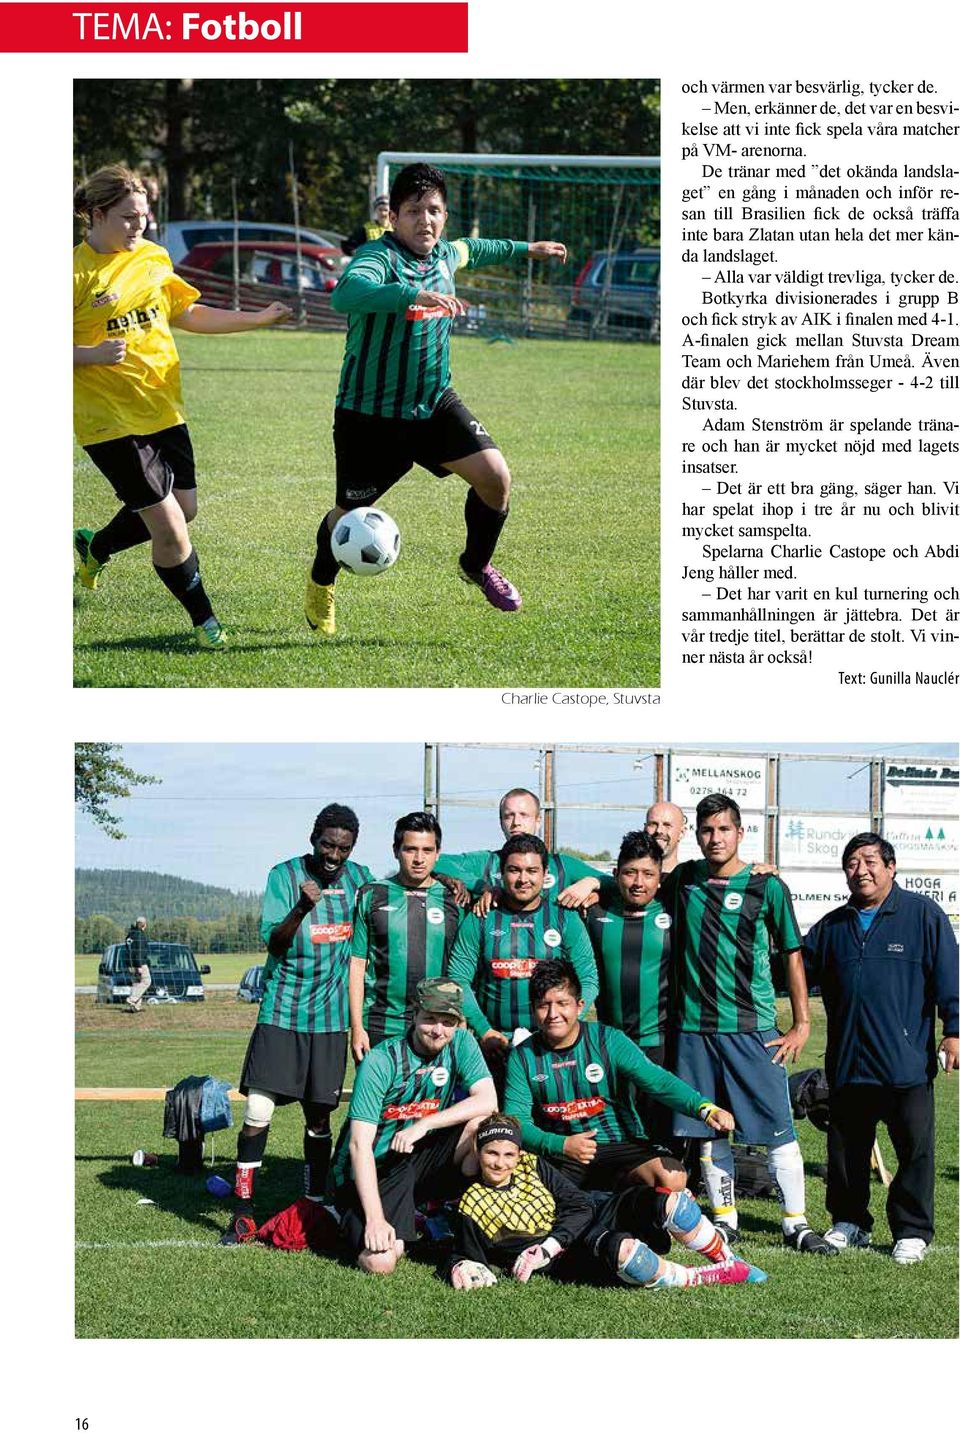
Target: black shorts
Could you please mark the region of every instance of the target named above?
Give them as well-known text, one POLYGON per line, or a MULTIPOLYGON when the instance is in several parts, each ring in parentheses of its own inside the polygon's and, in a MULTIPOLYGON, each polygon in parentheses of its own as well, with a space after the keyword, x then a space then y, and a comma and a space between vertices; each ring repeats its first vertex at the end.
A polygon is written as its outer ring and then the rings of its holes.
MULTIPOLYGON (((411 1154, 403 1155, 390 1151, 377 1162, 378 1187, 385 1220, 393 1226, 397 1237, 410 1244, 416 1237, 415 1215, 417 1204, 429 1200, 445 1201, 459 1198, 466 1186, 466 1181, 454 1163, 454 1154, 462 1133, 462 1126, 432 1131, 415 1145, 411 1154)), ((355 1184, 351 1182, 340 1187, 335 1196, 336 1206, 342 1215, 340 1233, 355 1256, 363 1250, 366 1219, 355 1184)))
POLYGON ((239 1084, 240 1092, 246 1095, 251 1088, 269 1094, 280 1107, 298 1100, 333 1108, 339 1104, 346 1066, 347 1032, 311 1034, 288 1030, 268 1024, 257 1024, 250 1039, 239 1084))
POLYGON ((615 1190, 630 1171, 654 1158, 666 1156, 670 1158, 670 1151, 649 1139, 630 1138, 626 1140, 598 1144, 596 1156, 590 1164, 585 1165, 566 1156, 548 1156, 552 1164, 569 1180, 579 1188, 587 1190, 615 1190))
POLYGON ((630 1237, 642 1239, 658 1255, 668 1254, 671 1246, 671 1237, 665 1228, 667 1195, 648 1186, 635 1185, 598 1203, 595 1220, 582 1239, 582 1248, 603 1262, 615 1275, 617 1270, 617 1256, 622 1239, 630 1237))
MULTIPOLYGON (((673 1111, 645 1092, 635 1091, 634 1104, 649 1139, 655 1144, 668 1145, 672 1137, 673 1111)), ((665 1041, 656 1045, 639 1047, 642 1054, 658 1067, 669 1068, 667 1045, 665 1041)))
POLYGON ((149 508, 164 500, 173 489, 194 489, 196 485, 194 454, 187 426, 181 424, 147 435, 132 435, 86 446, 85 451, 110 483, 122 504, 134 512, 149 508))
POLYGON ((365 414, 342 408, 335 409, 333 430, 336 462, 336 505, 344 509, 372 505, 417 463, 440 478, 449 475, 443 465, 498 446, 452 388, 447 388, 429 418, 413 420, 395 419, 365 414))

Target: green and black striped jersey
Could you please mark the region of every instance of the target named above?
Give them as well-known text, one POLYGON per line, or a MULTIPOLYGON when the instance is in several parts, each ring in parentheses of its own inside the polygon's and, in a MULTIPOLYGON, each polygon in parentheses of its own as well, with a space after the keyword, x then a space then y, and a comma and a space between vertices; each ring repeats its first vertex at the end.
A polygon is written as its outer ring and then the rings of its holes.
POLYGON ((635 1101, 637 1092, 645 1093, 673 1110, 696 1118, 705 1100, 701 1094, 674 1075, 652 1063, 624 1033, 600 1023, 581 1021, 576 1043, 564 1049, 550 1049, 539 1032, 510 1051, 507 1059, 504 1111, 522 1122, 524 1147, 537 1153, 560 1154, 566 1137, 594 1129, 598 1144, 614 1143, 646 1135, 635 1101))
MULTIPOLYGON (((348 860, 333 883, 324 889, 321 901, 302 921, 287 952, 283 956, 268 955, 264 970, 264 992, 257 1022, 306 1033, 342 1032, 349 1028, 348 995, 348 974, 353 925, 353 909, 360 886, 374 878, 368 868, 348 860)), ((274 928, 285 920, 300 897, 300 882, 316 879, 306 865, 306 855, 280 862, 269 871, 262 909, 260 935, 266 944, 274 928)))
POLYGON ((477 1042, 468 1031, 457 1028, 450 1043, 434 1057, 420 1057, 414 1048, 411 1033, 384 1041, 369 1052, 358 1067, 348 1109, 335 1150, 330 1173, 330 1186, 335 1191, 353 1179, 349 1151, 350 1121, 356 1120, 377 1126, 373 1149, 375 1161, 386 1155, 395 1133, 412 1123, 446 1108, 480 1081, 491 1078, 477 1042))
POLYGON ((465 916, 450 958, 448 974, 464 988, 464 1013, 469 1026, 479 1038, 492 1028, 508 1036, 517 1028, 534 1029, 535 1022, 529 998, 529 980, 538 961, 564 958, 572 963, 580 979, 586 1009, 597 995, 598 981, 592 950, 580 915, 543 899, 535 911, 517 912, 495 907, 485 917, 465 916))
POLYGON ((412 890, 390 879, 370 883, 360 891, 354 912, 352 956, 366 961, 363 1023, 371 1038, 377 1040, 403 1034, 411 1023, 416 986, 420 980, 447 974, 447 964, 460 922, 460 912, 453 898, 438 881, 425 889, 412 890))
MULTIPOLYGON (((502 884, 499 849, 493 850, 478 850, 456 854, 442 853, 434 868, 434 873, 459 878, 473 895, 478 895, 486 888, 500 888, 502 884)), ((566 887, 585 876, 592 876, 603 879, 603 873, 576 857, 565 854, 550 853, 544 880, 543 890, 548 899, 554 899, 566 887)))
POLYGON ((664 1042, 671 1019, 672 918, 656 898, 637 914, 626 914, 621 898, 617 897, 593 905, 585 914, 586 927, 596 958, 600 988, 596 1003, 597 1019, 623 1031, 640 1045, 653 1046, 664 1042))
POLYGON ((449 345, 454 318, 414 306, 420 290, 454 294, 456 270, 502 263, 528 251, 527 242, 477 239, 440 240, 429 255, 421 258, 404 247, 390 231, 379 239, 363 245, 338 282, 332 296, 332 308, 349 316, 345 353, 335 406, 370 415, 398 419, 429 419, 450 382, 449 345))
POLYGON ((784 953, 800 948, 802 940, 788 888, 778 876, 754 874, 751 864, 730 877, 711 877, 706 860, 685 862, 669 874, 660 889, 660 897, 673 916, 678 993, 678 1028, 684 1032, 731 1033, 770 1029, 776 1025, 775 996, 770 964, 771 946, 784 953))

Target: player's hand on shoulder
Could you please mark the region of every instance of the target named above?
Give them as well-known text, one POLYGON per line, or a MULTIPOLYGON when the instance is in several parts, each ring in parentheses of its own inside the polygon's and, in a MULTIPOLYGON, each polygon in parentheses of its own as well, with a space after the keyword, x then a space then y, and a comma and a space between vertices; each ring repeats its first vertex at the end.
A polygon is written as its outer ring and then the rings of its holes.
POLYGON ((592 1162, 597 1152, 596 1131, 592 1129, 568 1136, 564 1139, 563 1153, 566 1157, 574 1159, 578 1163, 586 1165, 592 1162))
POLYGON ((756 875, 767 876, 765 875, 779 876, 779 866, 768 862, 754 862, 752 865, 752 873, 756 875))
POLYGON ((454 294, 440 292, 423 289, 416 296, 414 303, 415 307, 430 308, 440 308, 447 316, 454 317, 467 313, 467 304, 454 294))
POLYGON ((561 891, 557 899, 559 904, 566 908, 574 910, 586 910, 598 901, 598 883, 595 877, 587 876, 572 883, 561 891))
POLYGON ((565 244, 555 241, 537 241, 529 244, 528 253, 531 257, 539 259, 559 258, 562 262, 566 262, 567 250, 565 244))
POLYGON ((456 877, 447 876, 437 877, 452 896, 456 905, 461 909, 466 910, 470 908, 472 900, 470 893, 463 881, 456 877))
POLYGON ((479 918, 484 918, 495 905, 495 891, 491 888, 485 888, 474 902, 472 908, 473 915, 479 918))

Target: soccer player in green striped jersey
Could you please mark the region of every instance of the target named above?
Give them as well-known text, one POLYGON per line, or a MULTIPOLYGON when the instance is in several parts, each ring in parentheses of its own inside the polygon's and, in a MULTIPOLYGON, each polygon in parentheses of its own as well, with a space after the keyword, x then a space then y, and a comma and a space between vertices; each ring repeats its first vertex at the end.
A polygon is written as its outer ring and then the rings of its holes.
POLYGON ((275 1106, 300 1101, 304 1114, 305 1193, 319 1201, 325 1186, 331 1151, 330 1114, 339 1102, 346 1062, 348 1015, 348 968, 352 935, 352 914, 358 890, 373 878, 370 870, 349 860, 359 834, 358 818, 349 807, 331 803, 318 814, 311 835, 311 852, 274 865, 269 874, 262 908, 261 935, 267 946, 263 998, 240 1078, 240 1090, 248 1099, 239 1137, 235 1183, 236 1219, 220 1242, 238 1244, 251 1223, 255 1171, 261 1164, 275 1106))
POLYGON ((431 813, 413 812, 397 820, 392 847, 399 866, 396 878, 375 882, 360 889, 355 910, 350 969, 350 1014, 351 1048, 357 1064, 381 1040, 403 1034, 410 1025, 416 988, 422 979, 444 975, 460 922, 460 910, 453 895, 432 876, 442 837, 441 826, 431 813))
MULTIPOLYGON (((500 848, 475 850, 457 854, 443 853, 437 863, 434 871, 438 878, 461 883, 470 894, 482 900, 481 915, 490 909, 489 892, 501 885, 500 848)), ((500 826, 504 839, 521 834, 540 835, 541 815, 540 801, 536 794, 524 788, 511 788, 500 800, 498 811, 500 826)), ((602 879, 602 873, 578 858, 548 851, 543 887, 550 899, 555 899, 569 884, 587 876, 602 879)))
MULTIPOLYGON (((803 1161, 794 1128, 785 1065, 799 1056, 810 1034, 807 990, 801 950, 801 937, 787 886, 774 874, 760 874, 738 854, 743 831, 740 809, 730 797, 718 792, 703 799, 696 809, 696 835, 704 860, 681 863, 661 886, 661 898, 673 917, 678 980, 677 1073, 713 1099, 724 1099, 734 1112, 738 1141, 767 1146, 769 1172, 780 1197, 784 1243, 799 1252, 826 1255, 836 1252, 806 1221, 803 1161), (784 1034, 778 1030, 769 955, 774 944, 783 954, 794 1024, 784 1034)), ((737 1235, 733 1153, 728 1139, 703 1142, 700 1159, 717 1221, 730 1239, 737 1235)), ((678 1115, 673 1134, 682 1137, 703 1138, 695 1122, 678 1115)))
POLYGON ((307 588, 305 610, 309 627, 326 637, 335 635, 334 585, 338 567, 331 548, 331 533, 343 512, 374 503, 416 463, 440 477, 453 472, 470 486, 465 505, 466 543, 457 568, 462 579, 479 587, 488 602, 501 611, 514 612, 522 606, 519 591, 491 563, 508 511, 510 472, 497 444, 450 386, 449 341, 455 318, 466 310, 454 291, 457 270, 495 265, 516 257, 533 259, 566 258, 565 246, 560 242, 469 238, 450 241, 442 237, 447 218, 445 180, 442 172, 426 164, 413 164, 400 171, 390 188, 390 232, 361 247, 332 294, 333 309, 349 316, 348 333, 334 416, 336 502, 317 532, 317 551, 307 588))
MULTIPOLYGON (((614 875, 616 894, 607 895, 585 911, 584 919, 597 963, 600 988, 596 1003, 597 1019, 623 1032, 640 1046, 645 1056, 659 1066, 668 1066, 667 1043, 671 1017, 672 918, 656 897, 661 875, 662 850, 657 840, 643 831, 632 831, 623 838, 614 875)), ((664 1105, 641 1096, 637 1102, 646 1131, 657 1143, 666 1144, 672 1132, 672 1115, 664 1105)))
POLYGON ((595 961, 580 917, 545 899, 542 893, 548 850, 536 835, 516 835, 505 843, 500 854, 503 888, 494 907, 484 916, 469 915, 464 919, 451 955, 449 975, 464 987, 464 1006, 467 1022, 476 1035, 497 1079, 508 1049, 513 1041, 524 1038, 534 1026, 529 982, 538 962, 563 956, 570 960, 580 976, 585 1002, 592 1003, 598 988, 595 961))
POLYGON ((639 1091, 692 1118, 700 1129, 732 1130, 734 1116, 716 1106, 696 1089, 650 1061, 624 1033, 599 1022, 584 1022, 581 1017, 585 1007, 576 970, 565 960, 543 962, 532 976, 530 992, 537 1032, 510 1052, 507 1061, 504 1111, 521 1120, 525 1147, 552 1159, 565 1176, 584 1188, 605 1189, 640 1182, 663 1189, 684 1189, 687 1179, 681 1163, 648 1137, 635 1102, 639 1091))
POLYGON ((369 1052, 360 1065, 330 1174, 331 1194, 341 1215, 341 1234, 365 1273, 391 1274, 407 1243, 415 1237, 415 1212, 418 1201, 458 1197, 465 1184, 459 1166, 472 1148, 472 1135, 478 1123, 495 1109, 496 1097, 492 1080, 475 1039, 463 1027, 462 989, 447 978, 422 980, 417 989, 413 1022, 405 1035, 388 1039, 369 1052))

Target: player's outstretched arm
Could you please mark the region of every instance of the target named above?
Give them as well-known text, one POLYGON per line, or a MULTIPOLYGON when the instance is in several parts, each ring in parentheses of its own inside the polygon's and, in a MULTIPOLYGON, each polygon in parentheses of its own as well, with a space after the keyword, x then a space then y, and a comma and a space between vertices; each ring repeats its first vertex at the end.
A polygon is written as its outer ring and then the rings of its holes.
POLYGON ((565 263, 567 256, 567 249, 563 243, 556 241, 536 241, 529 244, 527 252, 529 257, 540 260, 552 258, 558 258, 565 263))
POLYGON ((209 335, 229 334, 267 327, 283 322, 293 317, 293 312, 286 304, 274 302, 261 309, 253 311, 220 309, 200 304, 192 304, 171 320, 171 325, 183 331, 209 335))
POLYGON ((377 1126, 363 1121, 351 1119, 349 1150, 354 1181, 365 1216, 365 1248, 372 1253, 385 1253, 394 1248, 396 1241, 395 1229, 384 1218, 373 1149, 377 1126))
POLYGON ((795 1063, 810 1036, 809 1004, 802 949, 794 949, 785 954, 788 989, 793 1015, 793 1026, 783 1035, 765 1044, 767 1049, 773 1048, 775 1052, 772 1057, 773 1062, 784 1065, 789 1062, 795 1063))

